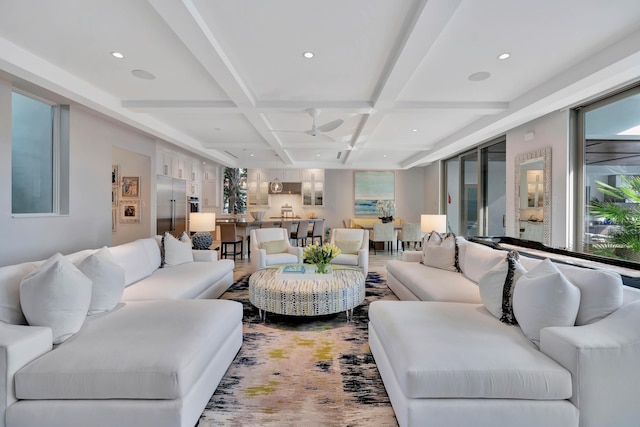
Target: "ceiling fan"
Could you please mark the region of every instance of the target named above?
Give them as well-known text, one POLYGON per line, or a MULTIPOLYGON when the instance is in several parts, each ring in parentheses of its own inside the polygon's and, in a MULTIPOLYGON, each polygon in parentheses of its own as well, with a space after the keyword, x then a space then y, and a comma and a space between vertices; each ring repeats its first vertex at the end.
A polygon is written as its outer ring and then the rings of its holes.
POLYGON ((336 141, 323 133, 329 132, 337 128, 345 122, 341 119, 337 119, 319 126, 316 125, 316 119, 319 115, 321 110, 317 108, 310 108, 305 110, 312 118, 312 127, 309 129, 304 131, 282 130, 270 130, 273 132, 281 132, 302 133, 316 137, 321 136, 326 139, 333 141, 336 141))

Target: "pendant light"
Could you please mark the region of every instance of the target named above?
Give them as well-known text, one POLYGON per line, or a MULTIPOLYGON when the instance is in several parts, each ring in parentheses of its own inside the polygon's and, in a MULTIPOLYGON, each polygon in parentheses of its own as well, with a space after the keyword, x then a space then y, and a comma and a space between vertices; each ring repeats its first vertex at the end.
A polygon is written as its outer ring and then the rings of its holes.
MULTIPOLYGON (((239 183, 239 188, 242 190, 247 190, 247 178, 245 173, 245 176, 242 176, 239 183)), ((246 158, 245 153, 246 155, 246 149, 243 149, 243 163, 246 167, 246 158)))
POLYGON ((270 189, 272 193, 281 193, 283 189, 283 185, 282 184, 279 180, 277 176, 278 168, 277 170, 278 164, 278 156, 276 153, 276 176, 274 180, 270 183, 270 189))

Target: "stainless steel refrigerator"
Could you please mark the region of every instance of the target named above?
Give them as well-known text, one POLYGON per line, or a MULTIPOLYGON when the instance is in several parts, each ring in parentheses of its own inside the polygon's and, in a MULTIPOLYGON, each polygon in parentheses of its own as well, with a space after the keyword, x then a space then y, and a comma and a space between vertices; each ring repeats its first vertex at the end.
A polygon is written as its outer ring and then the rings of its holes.
POLYGON ((177 237, 181 232, 186 231, 187 200, 186 191, 186 181, 181 179, 177 179, 161 175, 157 175, 157 234, 162 235, 167 231, 177 237))

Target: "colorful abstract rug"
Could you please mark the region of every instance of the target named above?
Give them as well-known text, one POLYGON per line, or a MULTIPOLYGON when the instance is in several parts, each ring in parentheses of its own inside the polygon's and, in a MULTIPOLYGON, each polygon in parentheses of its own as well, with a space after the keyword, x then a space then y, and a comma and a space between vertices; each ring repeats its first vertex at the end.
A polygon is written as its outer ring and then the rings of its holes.
POLYGON ((354 309, 352 321, 347 322, 345 313, 319 317, 291 317, 268 314, 264 323, 259 320, 258 310, 248 302, 248 276, 241 278, 220 298, 241 301, 244 306, 243 346, 215 392, 200 419, 198 427, 227 426, 264 426, 268 425, 289 426, 398 426, 394 414, 368 345, 368 305, 372 300, 397 300, 386 285, 386 281, 378 273, 369 272, 366 283, 366 301, 354 309))

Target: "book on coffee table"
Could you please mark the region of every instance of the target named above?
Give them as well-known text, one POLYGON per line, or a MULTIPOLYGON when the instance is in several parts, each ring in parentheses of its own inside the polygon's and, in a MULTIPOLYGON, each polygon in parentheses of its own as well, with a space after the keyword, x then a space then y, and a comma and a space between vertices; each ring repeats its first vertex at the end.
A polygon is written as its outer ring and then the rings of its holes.
POLYGON ((282 268, 282 272, 285 273, 304 273, 306 268, 302 265, 287 265, 282 268))

